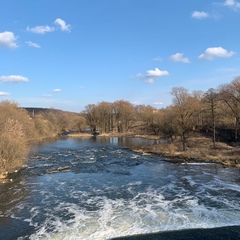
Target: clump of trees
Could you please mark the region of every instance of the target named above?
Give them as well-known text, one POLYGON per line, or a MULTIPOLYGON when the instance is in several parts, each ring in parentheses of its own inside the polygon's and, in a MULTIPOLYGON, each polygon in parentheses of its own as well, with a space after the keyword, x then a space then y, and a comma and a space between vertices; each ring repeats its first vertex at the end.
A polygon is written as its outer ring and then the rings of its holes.
POLYGON ((172 96, 172 104, 166 108, 158 109, 148 105, 134 105, 127 101, 119 100, 112 103, 106 102, 101 102, 97 104, 90 104, 86 106, 84 111, 78 114, 54 109, 19 108, 17 104, 13 102, 5 101, 0 102, 0 177, 6 170, 10 172, 22 165, 26 159, 30 149, 30 143, 40 139, 56 136, 64 132, 73 131, 79 131, 89 127, 93 130, 97 129, 104 133, 116 132, 121 133, 149 134, 159 136, 172 142, 176 139, 181 139, 182 147, 183 152, 187 149, 189 135, 196 131, 212 136, 213 148, 216 148, 215 142, 221 139, 238 142, 239 141, 240 113, 240 77, 237 77, 231 82, 205 92, 197 91, 189 92, 186 88, 180 87, 174 87, 171 92, 172 96))
POLYGON ((197 91, 189 92, 186 88, 180 87, 174 87, 171 92, 172 96, 172 104, 166 108, 158 109, 148 105, 139 105, 135 106, 127 101, 122 100, 111 103, 103 102, 87 105, 85 109, 82 113, 86 120, 86 123, 93 129, 98 129, 103 132, 115 132, 124 133, 131 132, 145 134, 151 134, 158 135, 172 142, 177 138, 181 138, 182 148, 184 152, 187 148, 187 140, 190 134, 197 131, 212 136, 213 148, 216 148, 216 140, 223 139, 229 141, 239 141, 240 102, 240 77, 237 77, 230 83, 222 85, 215 89, 210 88, 207 92, 197 91))
POLYGON ((1 131, 0 138, 0 175, 7 171, 11 171, 18 167, 22 165, 27 155, 29 150, 27 142, 28 138, 31 134, 33 132, 26 129, 31 129, 31 124, 28 125, 29 121, 29 117, 26 111, 19 109, 16 103, 10 103, 12 102, 5 101, 0 104, 0 133, 1 131))
POLYGON ((24 109, 19 107, 16 103, 8 101, 2 101, 0 104, 0 178, 5 176, 7 172, 11 172, 19 168, 26 161, 33 142, 46 138, 54 137, 66 131, 75 130, 79 130, 85 123, 85 119, 79 114, 52 109, 37 109, 38 111, 34 112, 35 109, 24 109))
POLYGON ((121 133, 128 132, 136 121, 136 109, 132 104, 127 101, 120 100, 113 103, 101 102, 97 104, 91 104, 87 105, 82 113, 86 120, 86 122, 93 130, 100 129, 104 133, 113 132, 113 131, 121 133))

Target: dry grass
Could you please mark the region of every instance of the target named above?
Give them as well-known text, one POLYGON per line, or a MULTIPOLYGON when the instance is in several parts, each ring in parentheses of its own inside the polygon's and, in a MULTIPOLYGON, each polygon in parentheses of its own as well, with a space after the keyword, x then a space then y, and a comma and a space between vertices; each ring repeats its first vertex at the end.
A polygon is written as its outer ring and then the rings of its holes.
MULTIPOLYGON (((225 166, 231 166, 240 167, 240 144, 232 146, 225 143, 220 142, 216 142, 216 149, 213 148, 213 144, 211 139, 203 136, 199 135, 197 136, 193 136, 188 138, 187 145, 187 150, 183 152, 182 149, 182 145, 180 140, 178 140, 173 143, 163 143, 151 145, 145 145, 133 150, 140 153, 144 155, 148 153, 153 153, 162 155, 166 157, 170 161, 179 162, 177 161, 187 162, 185 161, 198 162, 214 162, 222 164, 225 166)), ((159 139, 159 136, 139 135, 135 135, 130 133, 126 134, 112 133, 102 134, 99 136, 128 136, 139 137, 149 139, 159 139)), ((91 134, 86 134, 74 134, 68 136, 74 137, 91 136, 91 134)))
POLYGON ((219 163, 225 166, 229 166, 240 167, 240 146, 231 146, 225 143, 219 142, 216 143, 216 149, 213 148, 213 144, 211 139, 206 137, 200 136, 190 137, 187 142, 187 151, 182 151, 181 141, 177 141, 173 143, 165 143, 157 144, 149 146, 144 146, 137 152, 149 152, 159 154, 167 157, 167 160, 177 162, 214 162, 219 163))

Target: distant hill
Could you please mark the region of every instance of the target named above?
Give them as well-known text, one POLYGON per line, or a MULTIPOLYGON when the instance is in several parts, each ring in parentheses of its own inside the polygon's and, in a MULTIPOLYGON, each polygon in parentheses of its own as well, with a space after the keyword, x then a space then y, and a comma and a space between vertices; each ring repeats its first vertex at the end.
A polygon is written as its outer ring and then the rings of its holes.
POLYGON ((45 108, 29 107, 21 107, 24 109, 28 112, 29 115, 32 115, 39 114, 47 112, 60 113, 60 112, 62 113, 66 112, 65 113, 75 114, 79 114, 75 112, 64 111, 59 109, 49 108, 45 108))

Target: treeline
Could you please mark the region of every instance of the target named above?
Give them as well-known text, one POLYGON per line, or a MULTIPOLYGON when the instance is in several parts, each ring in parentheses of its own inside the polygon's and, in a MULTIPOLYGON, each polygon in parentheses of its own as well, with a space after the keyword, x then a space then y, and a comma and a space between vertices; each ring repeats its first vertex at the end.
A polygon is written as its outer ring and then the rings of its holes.
POLYGON ((139 105, 135 106, 127 101, 122 100, 111 103, 107 102, 101 102, 97 104, 93 104, 87 105, 83 114, 88 125, 93 129, 97 129, 103 132, 138 132, 142 134, 151 134, 160 135, 164 138, 172 141, 178 137, 182 142, 182 151, 186 150, 187 139, 190 133, 197 131, 203 132, 212 136, 214 149, 217 138, 221 138, 230 141, 239 141, 240 100, 240 77, 236 77, 231 83, 219 86, 217 89, 210 89, 206 92, 198 91, 189 92, 188 90, 182 87, 174 87, 171 92, 172 98, 172 104, 166 108, 158 109, 151 107, 153 106, 139 105))
POLYGON ((127 101, 119 100, 112 103, 106 102, 101 102, 97 104, 90 104, 85 107, 85 110, 80 113, 74 113, 54 109, 28 108, 21 108, 15 103, 7 101, 0 102, 0 175, 6 171, 10 172, 21 166, 26 159, 29 152, 31 143, 44 138, 54 137, 64 132, 73 131, 83 131, 89 128, 93 131, 98 130, 103 133, 112 133, 110 132, 158 135, 173 142, 176 138, 181 139, 183 152, 187 147, 187 140, 189 135, 193 132, 203 132, 210 135, 213 141, 213 148, 215 148, 216 141, 221 138, 230 141, 239 141, 240 101, 240 77, 236 77, 232 82, 222 85, 215 89, 210 89, 206 92, 198 91, 189 92, 188 90, 182 87, 174 87, 171 92, 172 96, 172 104, 166 108, 158 109, 148 105, 134 105, 127 101))
POLYGON ((15 102, 3 101, 0 104, 0 178, 7 172, 12 172, 21 166, 26 160, 30 150, 31 144, 42 139, 47 138, 54 137, 66 131, 73 130, 77 131, 83 127, 85 120, 79 114, 52 109, 28 109, 20 108, 15 102))

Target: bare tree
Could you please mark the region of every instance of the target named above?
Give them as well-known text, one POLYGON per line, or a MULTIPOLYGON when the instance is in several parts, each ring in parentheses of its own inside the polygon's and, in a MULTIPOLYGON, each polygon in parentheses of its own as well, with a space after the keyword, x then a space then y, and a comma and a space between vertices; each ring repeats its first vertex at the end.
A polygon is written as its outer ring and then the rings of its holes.
POLYGON ((145 125, 145 129, 154 134, 155 135, 159 135, 160 129, 160 121, 161 121, 160 117, 160 113, 157 109, 152 107, 153 106, 148 105, 146 106, 142 106, 141 109, 140 113, 141 115, 141 119, 144 123, 145 125))
POLYGON ((206 112, 209 116, 210 120, 210 124, 212 128, 212 134, 213 146, 215 150, 216 148, 216 119, 218 115, 217 114, 217 108, 219 100, 218 95, 218 94, 214 89, 210 88, 204 95, 203 101, 205 108, 206 112))
POLYGON ((239 141, 238 140, 240 117, 240 77, 236 77, 230 84, 221 85, 219 88, 221 100, 223 100, 231 110, 232 113, 235 119, 235 127, 234 125, 235 133, 235 141, 239 141))
POLYGON ((113 110, 116 120, 117 124, 118 132, 128 132, 130 127, 133 125, 135 118, 135 109, 133 105, 127 101, 119 100, 120 101, 115 101, 113 104, 113 110))
POLYGON ((107 102, 102 102, 98 104, 96 108, 96 113, 98 117, 98 124, 100 127, 102 132, 109 132, 111 128, 111 124, 112 108, 112 104, 107 102))
POLYGON ((82 113, 84 114, 86 119, 86 123, 90 126, 93 131, 95 131, 97 127, 98 122, 98 118, 96 110, 96 105, 94 104, 90 104, 85 107, 85 111, 82 113))
POLYGON ((198 99, 190 94, 187 89, 186 89, 182 87, 173 87, 171 93, 173 96, 173 106, 176 116, 176 126, 177 124, 179 134, 181 138, 183 151, 187 150, 186 149, 186 145, 187 135, 190 129, 192 129, 193 125, 191 121, 191 116, 192 118, 193 114, 197 112, 199 108, 199 103, 198 99))

